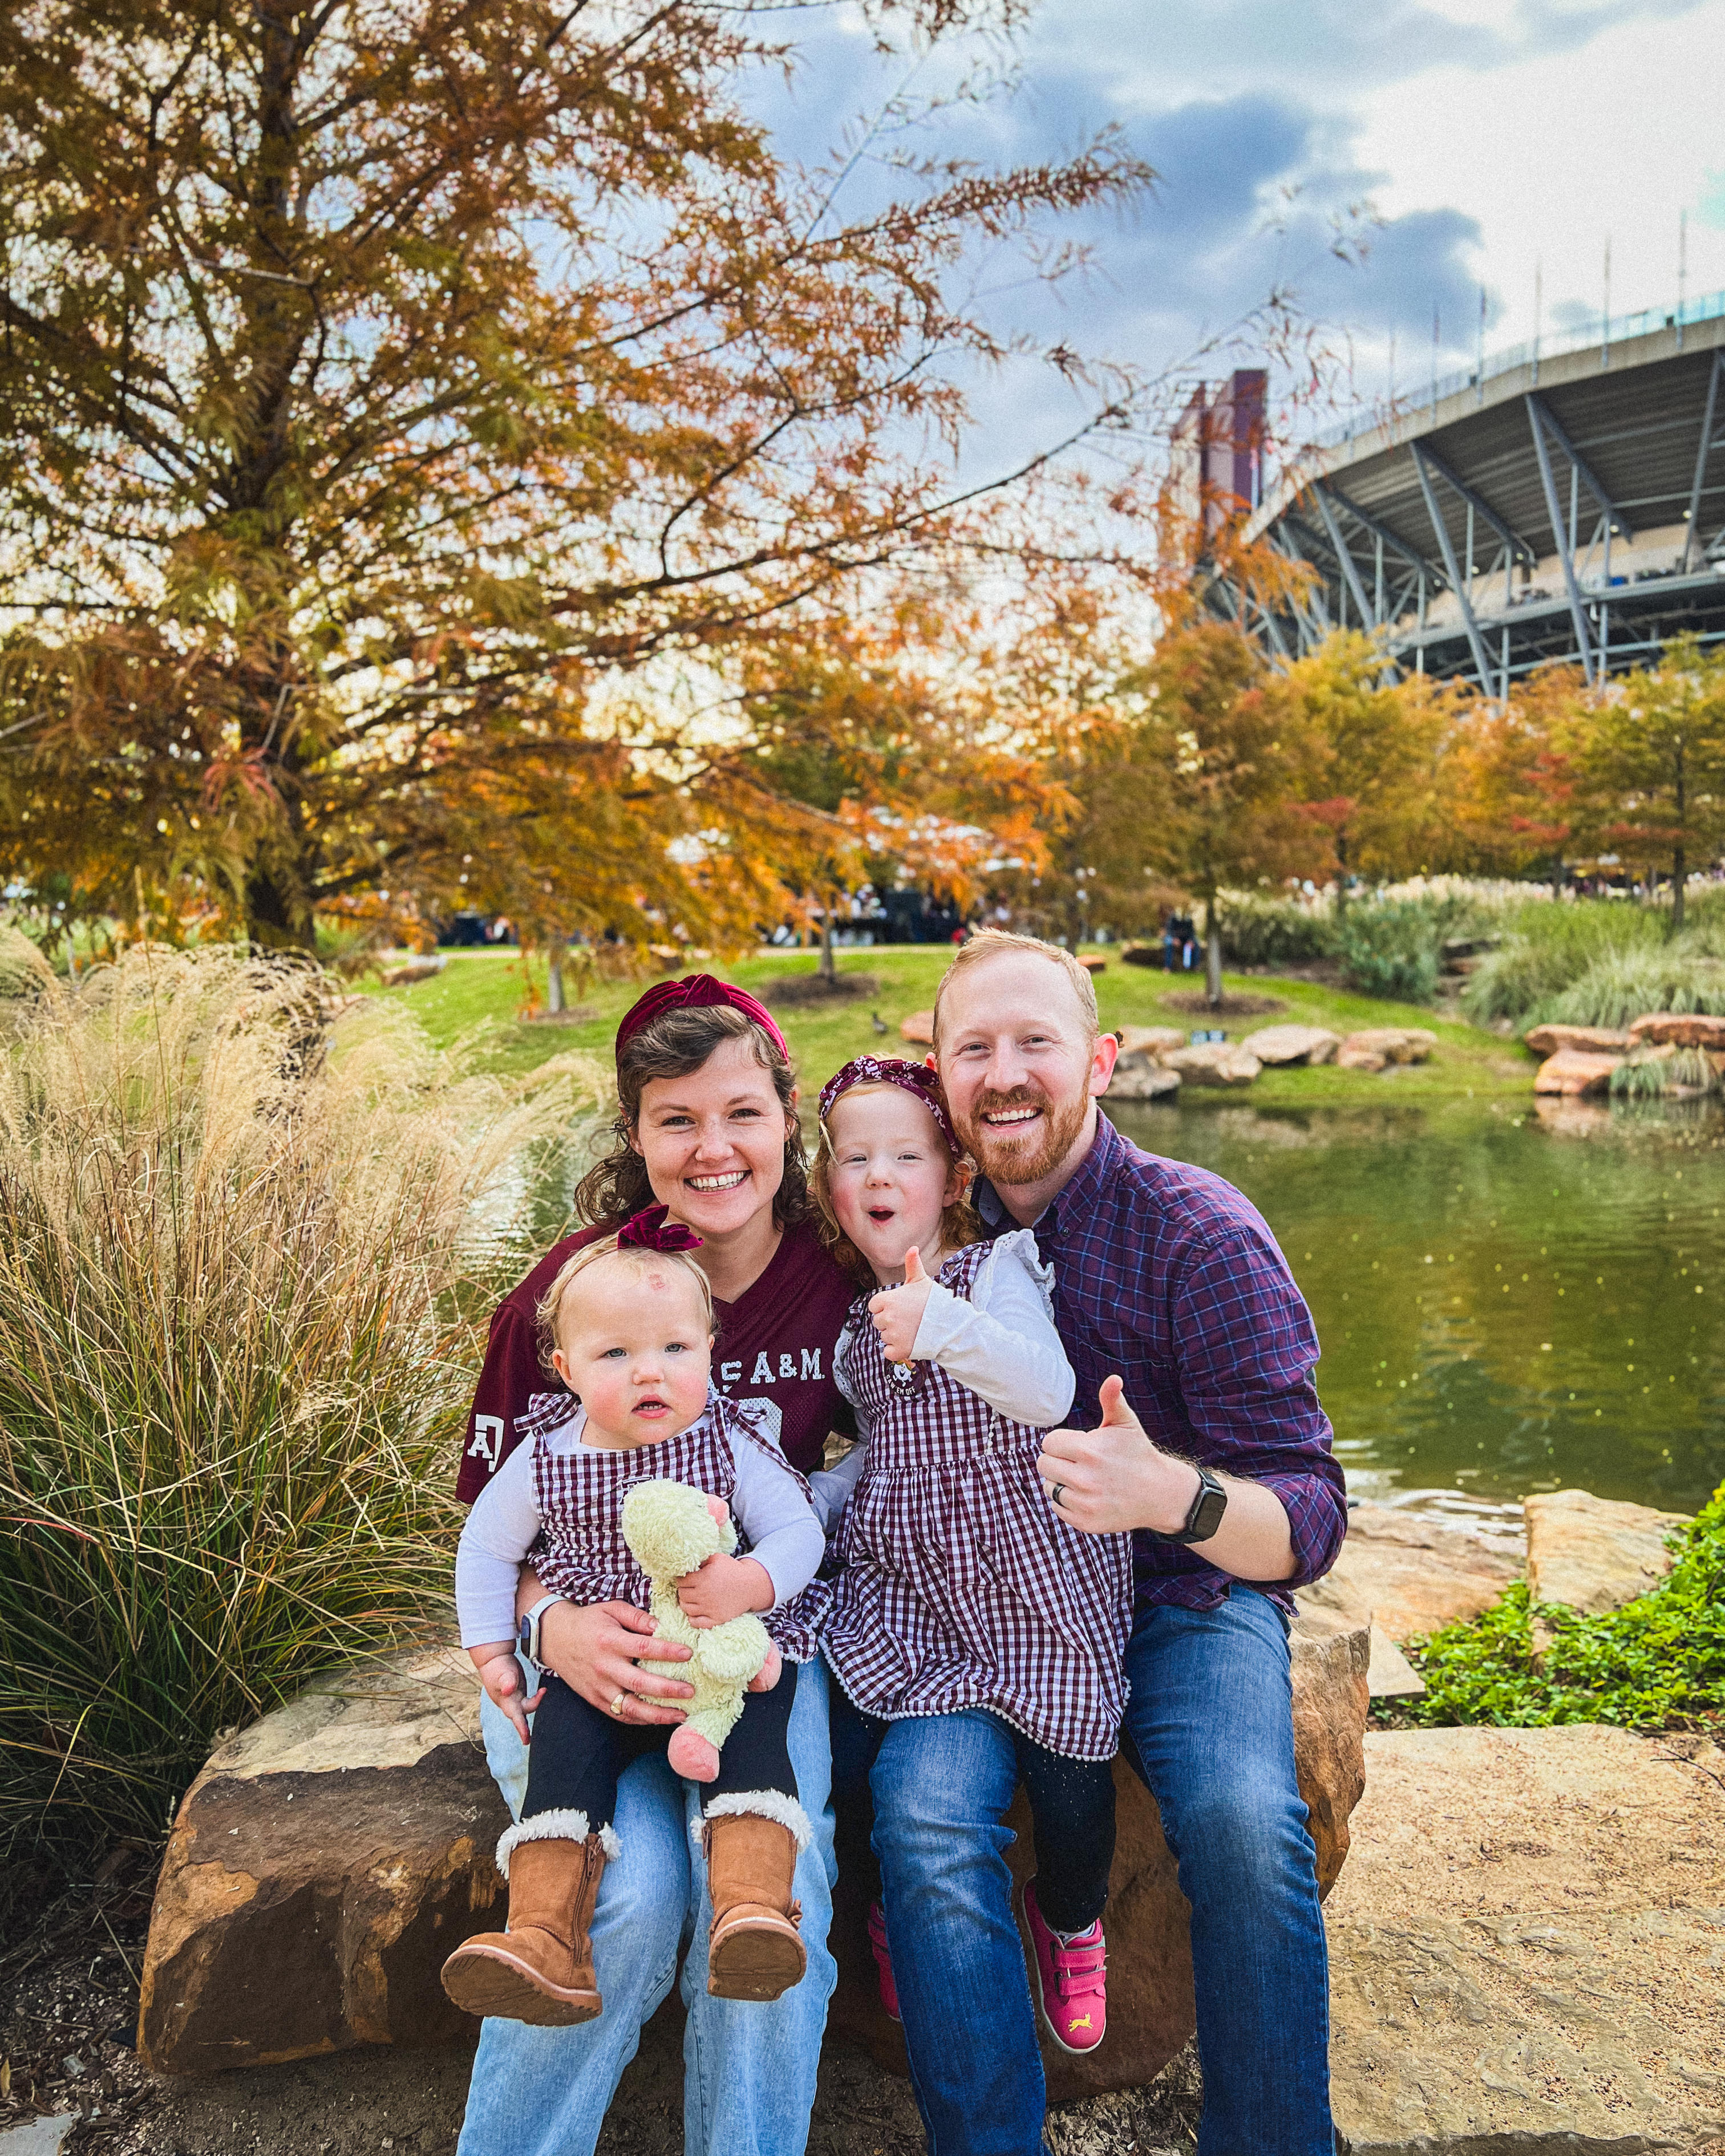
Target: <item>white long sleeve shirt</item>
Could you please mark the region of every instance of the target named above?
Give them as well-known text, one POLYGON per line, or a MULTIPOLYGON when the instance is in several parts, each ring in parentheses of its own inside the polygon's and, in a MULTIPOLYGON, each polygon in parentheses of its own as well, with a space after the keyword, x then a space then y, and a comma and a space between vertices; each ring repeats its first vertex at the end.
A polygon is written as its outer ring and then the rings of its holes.
MULTIPOLYGON (((911 1351, 911 1360, 932 1361, 1010 1420, 1040 1428, 1060 1426, 1071 1408, 1076 1383, 1053 1320, 1051 1270, 1040 1260, 1033 1230, 1019 1229, 994 1240, 979 1270, 968 1300, 935 1283, 924 1308, 911 1351)), ((824 1523, 829 1529, 865 1466, 869 1430, 848 1366, 851 1327, 848 1323, 834 1355, 834 1373, 840 1390, 858 1410, 858 1441, 839 1465, 809 1478, 824 1523)))
MULTIPOLYGON (((516 1633, 515 1601, 518 1574, 538 1539, 542 1522, 535 1492, 532 1443, 522 1443, 509 1456, 475 1502, 459 1539, 456 1558, 455 1595, 462 1645, 466 1648, 512 1639, 516 1633)), ((734 1448, 737 1481, 730 1502, 734 1522, 750 1546, 746 1553, 763 1564, 773 1584, 775 1609, 791 1599, 814 1578, 824 1551, 822 1529, 788 1463, 752 1445, 740 1443, 734 1448)), ((586 1413, 581 1410, 543 1440, 555 1455, 594 1450, 583 1443, 586 1413)))

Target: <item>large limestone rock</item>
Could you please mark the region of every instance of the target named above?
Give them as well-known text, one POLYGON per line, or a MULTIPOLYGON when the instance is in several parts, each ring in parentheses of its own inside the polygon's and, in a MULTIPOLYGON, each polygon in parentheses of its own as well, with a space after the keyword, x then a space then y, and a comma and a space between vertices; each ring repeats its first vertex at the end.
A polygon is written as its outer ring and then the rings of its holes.
POLYGON ((1725 2118, 1725 1754, 1697 1739, 1645 1738, 1584 1724, 1547 1729, 1444 1729, 1366 1736, 1367 1794, 1353 1817, 1351 1858, 1326 1911, 1332 1973, 1332 2097, 1338 2128, 1358 2156, 1639 2156, 1717 2150, 1725 2118))
POLYGON ((1725 1052, 1725 1017, 1694 1014, 1661 1013, 1646 1014, 1634 1020, 1629 1029, 1633 1040, 1638 1043, 1700 1048, 1725 1052))
POLYGON ((1496 1602, 1522 1571, 1519 1550, 1504 1541, 1486 1539, 1430 1513, 1360 1501, 1350 1509, 1347 1538, 1331 1573, 1296 1595, 1300 1604, 1373 1622, 1398 1645, 1449 1624, 1474 1618, 1496 1602))
POLYGON ((1122 1055, 1142 1055, 1154 1058, 1187 1044, 1187 1034, 1180 1029, 1165 1026, 1124 1026, 1118 1030, 1122 1055))
POLYGON ((1526 1501, 1528 1596, 1533 1604, 1557 1603, 1590 1614, 1618 1608, 1656 1585, 1671 1570, 1673 1560, 1664 1538, 1691 1517, 1629 1502, 1602 1499, 1580 1489, 1529 1496, 1526 1501))
POLYGON ((1608 1091, 1613 1073, 1624 1059, 1620 1055, 1567 1048, 1555 1052, 1542 1064, 1535 1077, 1535 1094, 1572 1097, 1608 1091))
POLYGON ((910 1044, 925 1046, 932 1046, 934 1014, 932 1008, 911 1013, 901 1021, 900 1029, 901 1039, 910 1044))
MULTIPOLYGON (((1050 2096, 1055 2101, 1147 2084, 1182 2050, 1195 2030, 1188 1905, 1180 1892, 1154 1801, 1127 1765, 1116 1762, 1118 1835, 1106 1922, 1109 1944, 1109 2035, 1096 2055, 1071 2057, 1045 2037, 1043 2054, 1050 2096)), ((1293 1634, 1294 1722, 1301 1791, 1310 1809, 1322 1891, 1327 1893, 1340 1873, 1349 1845, 1350 1820, 1363 1787, 1362 1737, 1367 1711, 1368 1630, 1363 1624, 1326 1611, 1301 1611, 1293 1634)), ((834 1934, 840 1977, 829 2013, 829 2027, 867 2045, 882 2065, 905 2071, 901 2034, 880 2010, 864 1900, 846 1882, 842 1862, 834 1934)), ((1021 1797, 1007 1818, 1018 1837, 1009 1859, 1019 1883, 1034 1871, 1028 1810, 1021 1797)))
POLYGON ((215 1751, 180 1804, 157 1892, 142 1974, 139 2050, 152 2069, 180 2075, 297 2059, 364 2044, 439 2042, 471 2032, 472 2024, 445 1999, 437 1976, 444 1957, 465 1937, 501 1920, 505 1890, 492 1856, 509 1815, 486 1770, 478 1738, 479 1690, 466 1656, 448 1649, 395 1657, 318 1685, 215 1751))
POLYGON ((1622 1055, 1632 1044, 1628 1032, 1605 1028, 1550 1024, 1532 1028, 1524 1037, 1524 1045, 1532 1053, 1545 1059, 1561 1051, 1574 1050, 1622 1055))
POLYGON ((1294 1024, 1285 1024, 1257 1029, 1245 1037, 1239 1045, 1266 1065, 1321 1065, 1334 1060, 1340 1045, 1339 1036, 1324 1029, 1294 1024))
POLYGON ((1110 1101, 1141 1101, 1178 1096, 1181 1084, 1180 1074, 1146 1054, 1125 1052, 1118 1058, 1106 1094, 1110 1101))
POLYGON ((1224 1042, 1192 1045, 1168 1051, 1162 1060, 1189 1085, 1216 1087, 1237 1087, 1250 1084, 1260 1075, 1261 1067, 1257 1059, 1238 1045, 1224 1042))
POLYGON ((1428 1029, 1415 1028, 1372 1028, 1350 1034, 1343 1042, 1335 1059, 1339 1067, 1377 1071, 1389 1066, 1421 1062, 1428 1059, 1437 1043, 1437 1035, 1428 1029))

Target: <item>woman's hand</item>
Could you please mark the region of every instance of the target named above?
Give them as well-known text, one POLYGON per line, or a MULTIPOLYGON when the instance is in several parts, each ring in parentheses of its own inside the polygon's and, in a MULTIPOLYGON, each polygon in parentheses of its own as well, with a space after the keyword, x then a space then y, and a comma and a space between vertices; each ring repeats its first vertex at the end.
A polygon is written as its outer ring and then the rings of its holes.
POLYGON ((692 1685, 639 1670, 637 1657, 670 1661, 690 1660, 689 1648, 655 1638, 655 1618, 627 1602, 614 1602, 584 1607, 565 1602, 547 1609, 539 1622, 543 1663, 588 1702, 620 1722, 644 1724, 680 1723, 686 1712, 680 1702, 695 1697, 692 1685))

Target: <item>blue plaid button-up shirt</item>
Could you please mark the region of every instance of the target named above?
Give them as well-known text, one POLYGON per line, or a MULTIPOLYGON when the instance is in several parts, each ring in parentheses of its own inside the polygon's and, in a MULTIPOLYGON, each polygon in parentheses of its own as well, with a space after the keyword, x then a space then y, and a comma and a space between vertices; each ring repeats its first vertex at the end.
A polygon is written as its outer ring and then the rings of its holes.
MULTIPOLYGON (((1040 1255, 1053 1268, 1055 1322, 1078 1383, 1070 1424, 1095 1423, 1100 1385, 1114 1373, 1151 1439, 1168 1450, 1275 1490, 1289 1517, 1296 1568, 1291 1578, 1264 1589, 1286 1609, 1292 1607, 1289 1589, 1318 1578, 1333 1563, 1347 1531, 1345 1486, 1312 1376, 1320 1351, 1312 1317, 1266 1223, 1240 1193, 1214 1173, 1143 1152, 1099 1115, 1096 1137, 1083 1163, 1034 1224, 1040 1255)), ((1141 1531, 1135 1537, 1136 1594, 1140 1610, 1164 1604, 1208 1609, 1226 1596, 1231 1580, 1195 1550, 1141 1531)), ((988 1235, 1017 1225, 984 1178, 971 1193, 988 1235)))

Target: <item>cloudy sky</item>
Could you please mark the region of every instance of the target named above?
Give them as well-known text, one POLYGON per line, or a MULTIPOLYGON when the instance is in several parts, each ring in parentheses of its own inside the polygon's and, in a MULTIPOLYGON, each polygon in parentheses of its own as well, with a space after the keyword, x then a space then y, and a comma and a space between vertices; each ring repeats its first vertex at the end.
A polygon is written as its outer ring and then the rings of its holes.
MULTIPOLYGON (((1403 393, 1430 377, 1434 311, 1440 322, 1445 367, 1471 361, 1484 287, 1487 352, 1533 334, 1536 265, 1543 271, 1545 333, 1598 316, 1608 236, 1612 313, 1671 305, 1677 294, 1679 212, 1688 211, 1688 291, 1692 300, 1725 285, 1725 0, 1045 0, 1016 50, 1019 86, 978 115, 943 117, 929 146, 998 159, 1035 160, 1059 153, 1111 123, 1162 177, 1155 198, 1131 222, 1098 218, 1086 233, 1097 259, 1090 280, 1054 302, 1000 270, 996 308, 1034 336, 1152 367, 1174 367, 1279 285, 1291 286, 1339 352, 1352 347, 1360 394, 1382 393, 1393 334, 1403 393), (1335 219, 1369 203, 1365 264, 1347 267, 1328 251, 1335 219)), ((766 96, 775 129, 799 155, 819 157, 855 111, 875 109, 904 81, 906 62, 873 58, 865 31, 839 7, 815 39, 790 90, 766 96)), ((1045 367, 991 389, 989 430, 1060 423, 1063 394, 1045 367)), ((937 54, 917 74, 911 95, 939 86, 957 59, 937 54)))

